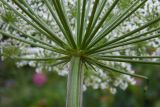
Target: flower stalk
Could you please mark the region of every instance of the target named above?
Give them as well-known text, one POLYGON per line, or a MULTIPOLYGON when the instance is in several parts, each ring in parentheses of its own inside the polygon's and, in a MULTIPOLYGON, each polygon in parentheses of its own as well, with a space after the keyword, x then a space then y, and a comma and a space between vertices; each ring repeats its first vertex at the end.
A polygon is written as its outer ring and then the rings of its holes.
MULTIPOLYGON (((20 66, 29 65, 42 68, 46 68, 50 71, 57 69, 66 71, 70 66, 70 70, 68 74, 67 90, 66 107, 82 107, 82 100, 83 92, 82 87, 84 78, 84 85, 89 87, 88 82, 93 86, 97 84, 97 80, 104 82, 104 87, 109 89, 122 87, 120 86, 114 86, 113 83, 118 81, 119 84, 133 83, 135 81, 131 77, 146 79, 149 79, 145 76, 134 74, 130 64, 131 63, 159 65, 160 56, 156 52, 152 55, 148 52, 148 48, 152 47, 155 49, 160 46, 160 39, 159 41, 160 33, 160 25, 159 27, 160 15, 150 21, 144 15, 147 13, 152 15, 152 13, 148 11, 151 2, 144 0, 136 0, 132 2, 128 0, 128 6, 121 10, 121 0, 49 0, 4 0, 0 0, 0 11, 4 9, 4 13, 0 14, 0 44, 4 45, 0 47, 2 52, 1 56, 5 59, 10 58, 18 62, 20 66), (88 71, 96 71, 97 73, 92 75, 83 77, 88 71), (13 12, 15 15, 7 15, 7 12, 13 12), (11 49, 13 44, 17 50, 11 49), (12 21, 16 18, 20 20, 12 21), (116 75, 107 75, 114 73, 116 75), (110 79, 111 81, 103 81, 110 79), (16 39, 19 42, 15 42, 16 39), (44 67, 40 66, 44 64, 44 67), (107 87, 111 84, 111 87, 107 87)), ((103 88, 100 85, 96 88, 103 88)), ((154 12, 154 17, 158 12, 154 12)), ((67 74, 59 71, 63 75, 67 74)))
POLYGON ((83 83, 83 65, 82 61, 80 57, 72 57, 70 67, 71 68, 69 72, 67 86, 67 96, 66 103, 66 107, 82 107, 82 101, 83 91, 82 93, 83 89, 82 91, 83 87, 82 89, 83 83))

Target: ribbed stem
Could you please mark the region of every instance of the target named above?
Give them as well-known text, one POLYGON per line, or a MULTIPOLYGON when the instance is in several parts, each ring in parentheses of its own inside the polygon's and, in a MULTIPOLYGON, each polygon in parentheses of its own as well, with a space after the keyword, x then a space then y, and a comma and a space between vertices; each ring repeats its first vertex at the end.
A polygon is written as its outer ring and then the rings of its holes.
POLYGON ((83 65, 80 57, 72 57, 71 62, 70 68, 71 68, 68 75, 67 91, 66 107, 82 107, 82 99, 83 93, 82 89, 83 81, 83 65))

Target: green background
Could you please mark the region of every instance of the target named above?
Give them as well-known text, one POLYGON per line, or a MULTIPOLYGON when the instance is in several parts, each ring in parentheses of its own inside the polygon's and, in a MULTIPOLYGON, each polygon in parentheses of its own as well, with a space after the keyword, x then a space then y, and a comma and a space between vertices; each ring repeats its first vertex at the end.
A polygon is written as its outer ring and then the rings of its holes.
MULTIPOLYGON (((48 72, 44 71, 44 75, 48 78, 47 79, 46 83, 41 86, 42 87, 36 85, 32 80, 33 76, 35 73, 35 69, 30 67, 26 66, 22 68, 18 68, 15 66, 13 61, 6 61, 2 63, 0 63, 0 107, 65 107, 66 87, 66 77, 64 77, 58 76, 58 74, 54 72, 48 72)), ((117 94, 114 95, 110 94, 108 90, 93 90, 91 87, 87 89, 88 90, 84 92, 84 98, 83 107, 160 107, 160 73, 160 67, 158 66, 146 65, 133 65, 134 69, 135 69, 136 73, 145 75, 145 76, 149 77, 149 81, 148 82, 144 80, 138 79, 135 80, 139 83, 131 87, 131 85, 124 91, 120 89, 118 89, 117 94)))

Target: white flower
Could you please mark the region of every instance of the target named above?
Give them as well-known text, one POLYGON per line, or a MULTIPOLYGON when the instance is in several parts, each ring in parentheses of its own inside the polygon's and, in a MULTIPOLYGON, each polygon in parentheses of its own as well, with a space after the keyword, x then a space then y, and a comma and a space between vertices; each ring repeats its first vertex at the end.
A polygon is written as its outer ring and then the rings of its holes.
MULTIPOLYGON (((131 84, 135 84, 134 78, 124 75, 119 75, 115 77, 111 77, 110 71, 105 71, 95 67, 96 71, 88 74, 91 75, 84 75, 84 81, 83 90, 85 91, 88 87, 92 87, 95 89, 109 89, 114 95, 117 91, 116 88, 120 88, 124 90, 131 84), (110 87, 109 84, 111 84, 115 87, 110 87)), ((109 41, 121 36, 122 35, 134 30, 148 22, 148 18, 156 14, 160 14, 160 4, 159 0, 148 0, 144 6, 140 8, 124 22, 120 24, 117 28, 108 34, 105 39, 109 41)), ((3 54, 6 47, 15 46, 20 50, 19 56, 23 58, 36 58, 57 57, 62 56, 52 51, 51 51, 40 48, 34 47, 32 45, 28 45, 24 43, 18 42, 12 39, 3 39, 2 35, 0 35, 0 50, 3 54)), ((49 28, 53 29, 52 31, 57 34, 60 39, 66 42, 66 40, 62 32, 46 6, 43 4, 42 0, 26 0, 28 4, 29 4, 36 14, 40 16, 47 24, 49 28)), ((27 65, 37 68, 44 69, 50 71, 56 71, 60 76, 64 76, 68 75, 69 67, 68 67, 70 63, 68 63, 64 66, 60 66, 52 67, 53 62, 49 62, 49 61, 45 63, 41 61, 37 62, 38 61, 18 61, 16 66, 21 67, 27 65)), ((19 20, 15 20, 14 24, 22 31, 29 35, 31 35, 36 38, 41 40, 48 44, 53 46, 58 47, 55 43, 46 37, 33 27, 24 20, 18 16, 15 17, 19 20)), ((62 0, 64 3, 67 16, 70 26, 71 24, 72 33, 76 36, 76 19, 74 11, 76 11, 77 4, 77 0, 62 0)), ((9 24, 3 21, 2 17, 0 17, 0 29, 4 30, 4 31, 16 36, 20 38, 20 37, 33 42, 30 38, 24 36, 20 33, 9 26, 9 24)), ((125 55, 130 56, 137 55, 137 50, 133 49, 137 47, 137 45, 134 45, 130 44, 132 45, 128 45, 128 49, 123 50, 123 52, 119 51, 120 50, 106 53, 103 55, 121 55, 125 55)), ((126 71, 132 74, 135 72, 130 64, 126 63, 109 61, 106 61, 105 64, 112 67, 116 67, 126 71)), ((113 19, 117 17, 121 12, 120 7, 116 6, 112 13, 113 16, 108 18, 104 25, 97 31, 96 35, 102 32, 103 29, 109 25, 107 24, 114 21, 113 19)), ((151 46, 156 48, 160 46, 160 38, 147 42, 146 46, 151 46)), ((108 8, 112 4, 114 0, 108 0, 97 22, 103 17, 108 8)), ((89 20, 88 20, 91 15, 93 4, 95 0, 91 0, 90 4, 87 2, 87 8, 89 4, 90 6, 88 14, 88 19, 84 21, 89 24, 89 20)), ((13 8, 17 9, 20 13, 24 15, 24 13, 14 4, 10 0, 6 0, 13 8)), ((4 9, 0 1, 0 15, 4 15, 8 12, 4 9)), ((148 55, 148 53, 145 53, 146 49, 145 47, 142 48, 138 46, 140 52, 148 55)), ((156 55, 160 55, 160 47, 154 54, 156 55)), ((147 31, 150 29, 145 29, 137 33, 142 33, 147 31)), ((26 15, 24 16, 30 21, 32 20, 26 15)), ((2 60, 5 59, 2 55, 1 57, 2 60)), ((124 48, 126 47, 121 47, 124 48)))
POLYGON ((117 91, 116 88, 110 88, 110 92, 113 94, 116 94, 117 91))

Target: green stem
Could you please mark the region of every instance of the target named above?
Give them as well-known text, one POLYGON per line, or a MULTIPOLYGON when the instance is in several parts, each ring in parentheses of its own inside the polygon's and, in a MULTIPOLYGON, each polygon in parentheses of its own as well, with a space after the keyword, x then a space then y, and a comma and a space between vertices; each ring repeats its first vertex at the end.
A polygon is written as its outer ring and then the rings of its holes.
POLYGON ((102 48, 104 49, 100 49, 97 51, 101 51, 110 49, 122 46, 126 46, 132 44, 134 44, 140 42, 146 41, 151 39, 156 38, 160 36, 160 34, 154 34, 156 35, 152 35, 148 37, 144 37, 139 39, 135 39, 134 41, 134 39, 123 43, 120 43, 106 47, 102 48))
POLYGON ((128 75, 135 77, 145 79, 149 79, 145 76, 140 75, 136 74, 133 74, 128 72, 122 71, 118 69, 105 65, 105 64, 98 61, 92 58, 90 58, 88 57, 87 61, 91 63, 101 69, 105 71, 109 71, 113 72, 111 71, 123 74, 128 75))
POLYGON ((82 90, 83 80, 83 65, 81 61, 80 57, 72 57, 71 62, 71 66, 70 64, 71 70, 69 72, 68 76, 67 91, 66 107, 82 107, 82 98, 83 94, 82 90))
POLYGON ((145 0, 143 0, 140 4, 136 5, 140 0, 138 0, 133 4, 125 11, 110 25, 109 25, 105 31, 100 35, 96 38, 95 39, 93 42, 91 42, 87 49, 89 49, 94 46, 94 45, 100 41, 107 35, 112 31, 124 21, 130 16, 138 9, 143 5, 145 5, 143 4, 147 1, 145 0), (136 6, 135 8, 133 7, 136 6))
POLYGON ((92 10, 91 15, 89 19, 89 23, 87 27, 85 35, 83 39, 82 45, 82 49, 85 47, 86 41, 88 37, 88 36, 91 32, 92 29, 91 28, 93 24, 94 16, 95 18, 95 13, 96 13, 99 2, 99 0, 95 0, 95 2, 92 10))
POLYGON ((145 64, 149 64, 160 65, 160 62, 149 61, 137 60, 126 59, 120 58, 116 58, 102 57, 97 57, 97 60, 109 61, 120 62, 134 63, 145 64))
MULTIPOLYGON (((94 33, 95 35, 97 31, 98 33, 99 28, 101 27, 108 17, 117 4, 119 1, 120 0, 115 0, 109 9, 105 14, 100 22, 99 22, 94 31, 93 30, 91 31, 93 31, 93 35, 91 32, 91 36, 90 34, 89 36, 86 43, 89 43, 93 38, 94 37, 94 33)), ((92 26, 92 29, 93 29, 94 29, 93 25, 94 27, 96 23, 95 22, 92 26)), ((87 45, 88 45, 89 44, 87 44, 87 45)))

